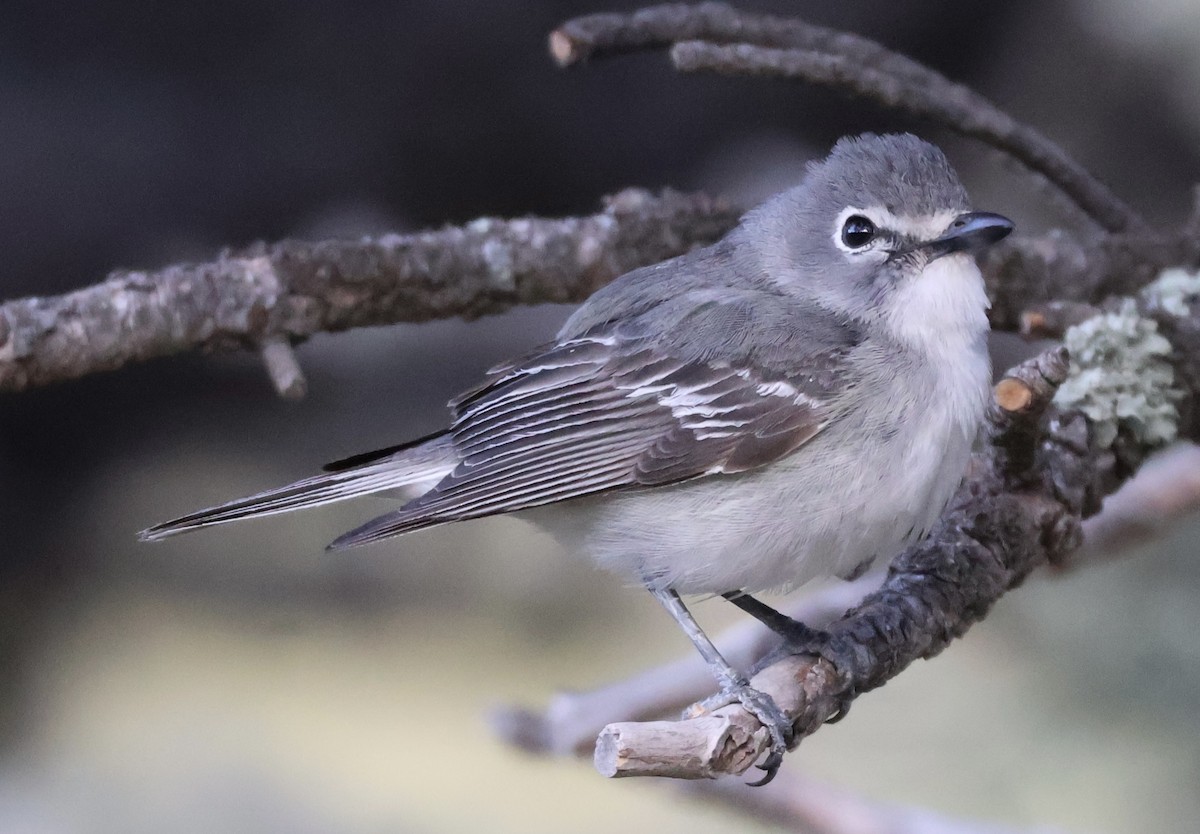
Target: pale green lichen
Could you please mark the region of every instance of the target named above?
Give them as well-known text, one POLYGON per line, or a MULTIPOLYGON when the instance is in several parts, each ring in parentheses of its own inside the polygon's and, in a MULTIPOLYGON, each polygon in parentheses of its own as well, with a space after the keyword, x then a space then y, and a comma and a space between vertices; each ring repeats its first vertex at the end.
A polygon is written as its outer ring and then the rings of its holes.
POLYGON ((1190 272, 1182 268, 1176 267, 1163 270, 1156 280, 1146 286, 1142 291, 1143 298, 1153 307, 1177 316, 1184 316, 1190 314, 1190 306, 1200 300, 1200 273, 1190 272))
POLYGON ((1125 299, 1116 310, 1099 315, 1068 329, 1063 339, 1071 358, 1069 377, 1057 391, 1054 401, 1061 409, 1079 409, 1089 418, 1094 428, 1096 440, 1103 447, 1111 446, 1121 429, 1126 429, 1140 444, 1159 445, 1175 440, 1178 428, 1178 413, 1175 404, 1183 394, 1175 387, 1173 369, 1167 358, 1171 352, 1170 343, 1158 331, 1156 322, 1140 315, 1133 299, 1125 299))

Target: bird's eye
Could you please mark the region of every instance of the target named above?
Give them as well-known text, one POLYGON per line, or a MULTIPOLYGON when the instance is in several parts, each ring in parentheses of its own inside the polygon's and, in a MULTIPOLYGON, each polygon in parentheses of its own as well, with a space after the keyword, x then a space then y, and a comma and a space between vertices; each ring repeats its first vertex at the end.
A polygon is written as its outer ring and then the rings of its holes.
POLYGON ((861 215, 851 215, 844 223, 841 234, 842 242, 848 247, 854 249, 865 247, 874 239, 876 232, 874 224, 867 218, 861 215))

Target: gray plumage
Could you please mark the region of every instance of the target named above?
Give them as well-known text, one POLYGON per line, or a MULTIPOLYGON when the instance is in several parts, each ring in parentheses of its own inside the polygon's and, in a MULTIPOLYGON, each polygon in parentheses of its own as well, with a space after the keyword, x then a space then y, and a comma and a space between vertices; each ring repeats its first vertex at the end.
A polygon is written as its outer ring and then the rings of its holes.
POLYGON ((971 212, 964 189, 941 151, 913 136, 867 136, 839 141, 828 158, 810 166, 803 182, 748 213, 739 227, 713 246, 626 274, 587 299, 550 344, 491 370, 481 384, 450 403, 450 427, 436 436, 342 461, 325 474, 153 527, 141 536, 154 540, 196 528, 399 489, 412 497, 406 504, 337 539, 330 547, 349 547, 440 524, 502 513, 517 513, 631 582, 646 586, 677 619, 714 669, 726 696, 743 702, 770 727, 775 744, 764 768, 772 775, 790 738, 786 718, 722 659, 682 606, 678 593, 722 594, 788 637, 800 633, 785 617, 739 594, 798 585, 821 576, 846 576, 926 534, 962 477, 988 397, 986 296, 971 251, 1005 237, 1012 225, 999 215, 971 212))
POLYGON ((978 273, 967 253, 926 260, 918 246, 938 236, 969 204, 964 190, 940 150, 914 136, 868 136, 840 141, 827 159, 811 165, 803 182, 747 214, 739 228, 711 247, 629 273, 594 294, 564 325, 554 343, 492 370, 482 384, 451 403, 452 424, 444 434, 364 463, 150 528, 142 537, 154 539, 203 526, 405 487, 426 488, 401 508, 339 538, 332 547, 351 546, 438 524, 517 511, 633 582, 703 593, 796 586, 819 575, 850 573, 862 562, 893 552, 929 528, 960 478, 986 398, 985 302, 978 273), (842 252, 837 223, 846 210, 873 217, 881 243, 863 254, 842 252), (945 261, 953 261, 952 276, 922 275, 945 261))

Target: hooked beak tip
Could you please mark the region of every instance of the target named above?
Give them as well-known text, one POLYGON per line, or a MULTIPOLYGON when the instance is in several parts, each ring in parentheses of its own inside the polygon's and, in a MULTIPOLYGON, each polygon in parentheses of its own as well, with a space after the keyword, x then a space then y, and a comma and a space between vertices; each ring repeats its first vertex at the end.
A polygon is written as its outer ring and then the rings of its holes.
POLYGON ((967 212, 956 217, 943 235, 927 244, 934 258, 961 251, 975 252, 1000 241, 1011 233, 1014 228, 1013 222, 1003 215, 987 212, 967 212))

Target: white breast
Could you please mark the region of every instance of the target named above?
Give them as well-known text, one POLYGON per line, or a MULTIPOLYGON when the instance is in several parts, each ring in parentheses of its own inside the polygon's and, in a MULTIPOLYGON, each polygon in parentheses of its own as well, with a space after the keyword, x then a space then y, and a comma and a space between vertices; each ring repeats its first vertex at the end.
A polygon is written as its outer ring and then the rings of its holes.
POLYGON ((891 339, 865 345, 856 360, 866 375, 847 413, 789 458, 743 475, 703 478, 680 484, 576 500, 523 513, 567 544, 634 583, 670 587, 682 593, 718 593, 741 589, 749 591, 795 587, 818 577, 847 574, 865 560, 890 557, 931 527, 961 480, 987 401, 990 372, 984 340, 987 326, 982 281, 973 261, 963 255, 935 260, 925 274, 897 292, 909 293, 888 323, 891 339))

